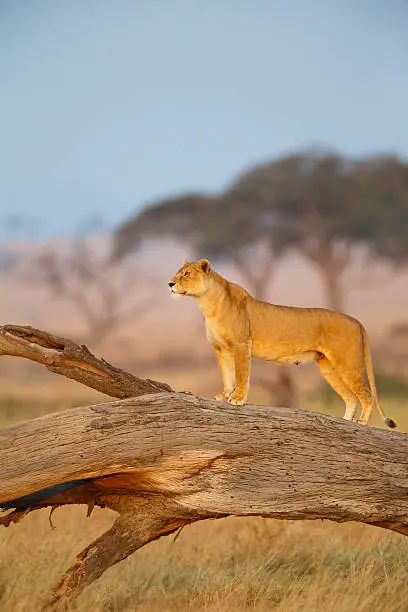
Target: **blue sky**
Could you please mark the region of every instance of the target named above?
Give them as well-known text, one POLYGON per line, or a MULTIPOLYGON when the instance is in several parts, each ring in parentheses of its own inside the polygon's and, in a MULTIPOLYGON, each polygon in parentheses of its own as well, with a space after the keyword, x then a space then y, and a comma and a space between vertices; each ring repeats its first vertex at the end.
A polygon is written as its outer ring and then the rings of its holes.
POLYGON ((35 220, 42 234, 64 233, 77 229, 90 215, 99 215, 111 226, 155 198, 187 189, 220 190, 245 166, 300 147, 319 143, 355 155, 387 150, 408 156, 408 34, 408 4, 403 0, 132 0, 0 0, 0 224, 12 213, 35 220))

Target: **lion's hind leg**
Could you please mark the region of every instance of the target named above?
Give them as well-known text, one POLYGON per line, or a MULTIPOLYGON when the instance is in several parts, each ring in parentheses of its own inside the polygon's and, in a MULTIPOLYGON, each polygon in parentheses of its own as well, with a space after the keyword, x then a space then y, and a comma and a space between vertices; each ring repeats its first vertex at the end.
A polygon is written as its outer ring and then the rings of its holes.
POLYGON ((370 417, 373 405, 373 397, 370 389, 365 379, 365 374, 363 368, 357 365, 354 367, 348 367, 342 374, 348 386, 352 388, 354 393, 357 397, 361 405, 361 414, 358 423, 367 424, 370 417))
POLYGON ((342 398, 346 405, 346 409, 343 418, 352 421, 355 417, 358 403, 358 399, 357 397, 350 388, 336 372, 330 361, 325 356, 317 361, 321 373, 323 377, 339 396, 342 398))

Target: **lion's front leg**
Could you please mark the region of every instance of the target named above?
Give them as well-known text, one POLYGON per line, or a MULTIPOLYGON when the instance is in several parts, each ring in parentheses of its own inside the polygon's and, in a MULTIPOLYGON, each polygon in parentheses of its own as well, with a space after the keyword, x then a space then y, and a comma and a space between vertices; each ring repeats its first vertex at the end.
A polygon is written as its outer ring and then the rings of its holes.
POLYGON ((233 351, 234 358, 236 378, 235 390, 228 396, 228 402, 234 405, 244 405, 247 400, 249 385, 251 351, 251 343, 243 343, 235 345, 233 351))
POLYGON ((220 346, 215 346, 216 355, 220 366, 224 389, 222 394, 216 395, 215 399, 219 401, 226 400, 235 388, 235 365, 233 353, 220 346))

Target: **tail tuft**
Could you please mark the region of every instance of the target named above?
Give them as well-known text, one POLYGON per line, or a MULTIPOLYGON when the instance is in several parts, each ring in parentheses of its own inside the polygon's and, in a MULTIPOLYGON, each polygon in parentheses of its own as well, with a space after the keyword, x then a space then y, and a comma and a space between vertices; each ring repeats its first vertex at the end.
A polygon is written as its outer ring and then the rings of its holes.
POLYGON ((394 420, 393 420, 390 418, 386 418, 385 420, 385 424, 390 428, 396 428, 397 426, 397 425, 394 420))

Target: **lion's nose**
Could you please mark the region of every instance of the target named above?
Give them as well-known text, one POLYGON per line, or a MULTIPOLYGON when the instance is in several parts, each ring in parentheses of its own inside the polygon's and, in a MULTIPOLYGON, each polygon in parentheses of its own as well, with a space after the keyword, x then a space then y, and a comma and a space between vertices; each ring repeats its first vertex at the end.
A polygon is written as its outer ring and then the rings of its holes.
POLYGON ((176 283, 171 281, 171 282, 168 283, 168 284, 171 289, 174 285, 175 286, 176 283))

